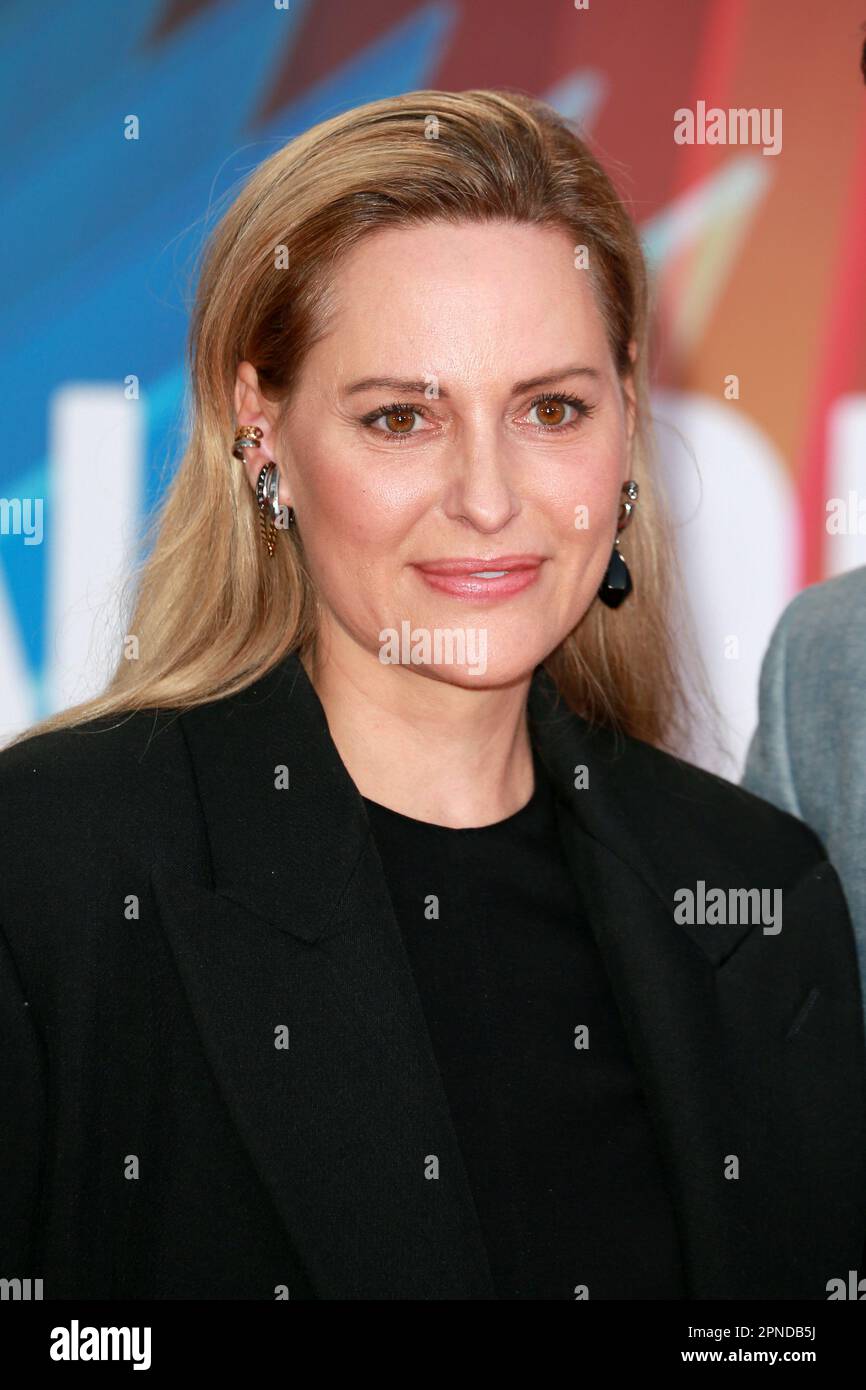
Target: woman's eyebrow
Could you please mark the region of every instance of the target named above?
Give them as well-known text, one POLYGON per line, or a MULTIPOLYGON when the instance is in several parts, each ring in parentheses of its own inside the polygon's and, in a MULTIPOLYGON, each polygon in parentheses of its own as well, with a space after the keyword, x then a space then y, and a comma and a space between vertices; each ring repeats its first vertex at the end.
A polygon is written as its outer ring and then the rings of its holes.
MULTIPOLYGON (((423 394, 429 387, 434 377, 419 380, 385 376, 381 377, 367 377, 354 382, 344 388, 343 394, 347 396, 359 393, 369 389, 388 389, 410 394, 423 394)), ((578 365, 570 365, 536 377, 515 382, 510 393, 515 395, 574 376, 586 376, 596 381, 601 381, 602 374, 597 368, 578 365)), ((440 386, 437 393, 440 398, 448 398, 449 392, 440 386)))

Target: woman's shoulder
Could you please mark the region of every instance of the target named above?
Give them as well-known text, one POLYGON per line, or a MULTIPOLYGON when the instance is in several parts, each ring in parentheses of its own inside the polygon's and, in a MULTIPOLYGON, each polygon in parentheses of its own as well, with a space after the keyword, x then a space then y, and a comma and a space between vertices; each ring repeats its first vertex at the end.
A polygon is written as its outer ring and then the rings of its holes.
POLYGON ((110 856, 116 849, 170 833, 172 821, 195 794, 191 767, 177 711, 142 710, 36 733, 0 750, 0 859, 6 879, 32 868, 36 858, 47 874, 60 870, 65 862, 83 867, 100 857, 110 856))
POLYGON ((827 860, 820 838, 803 821, 716 772, 607 723, 590 720, 565 706, 545 672, 539 672, 530 697, 530 714, 535 740, 563 795, 594 833, 616 850, 625 845, 640 847, 640 856, 662 865, 716 859, 745 874, 768 870, 774 877, 793 878, 802 867, 827 860))
POLYGON ((698 860, 701 856, 721 858, 745 872, 787 881, 828 857, 817 833, 802 820, 719 774, 641 740, 598 732, 593 740, 595 765, 603 768, 603 776, 614 791, 616 801, 641 841, 665 857, 677 847, 676 857, 686 854, 698 860))
POLYGON ((82 795, 101 795, 115 787, 133 792, 132 782, 141 788, 160 776, 182 750, 177 711, 142 710, 90 719, 81 723, 34 733, 0 749, 0 802, 8 811, 19 798, 23 805, 74 805, 82 795))
POLYGON ((138 952, 144 941, 153 942, 152 875, 157 866, 189 879, 208 874, 209 858, 206 832, 199 809, 192 766, 179 713, 149 710, 98 718, 33 734, 0 751, 0 939, 26 986, 34 1017, 54 1020, 78 990, 91 988, 95 960, 109 989, 132 978, 142 962, 138 952), (118 931, 118 925, 128 928, 131 920, 139 924, 138 931, 118 931))

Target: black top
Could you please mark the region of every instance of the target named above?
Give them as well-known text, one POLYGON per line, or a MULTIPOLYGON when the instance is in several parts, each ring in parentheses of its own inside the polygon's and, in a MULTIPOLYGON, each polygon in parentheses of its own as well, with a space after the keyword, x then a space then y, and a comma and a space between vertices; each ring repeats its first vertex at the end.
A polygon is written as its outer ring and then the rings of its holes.
POLYGON ((520 811, 492 825, 461 830, 418 821, 364 798, 415 978, 485 1238, 499 1299, 674 1299, 684 1297, 678 1243, 658 1151, 619 1015, 590 925, 584 920, 557 833, 553 787, 536 756, 534 796, 520 811))

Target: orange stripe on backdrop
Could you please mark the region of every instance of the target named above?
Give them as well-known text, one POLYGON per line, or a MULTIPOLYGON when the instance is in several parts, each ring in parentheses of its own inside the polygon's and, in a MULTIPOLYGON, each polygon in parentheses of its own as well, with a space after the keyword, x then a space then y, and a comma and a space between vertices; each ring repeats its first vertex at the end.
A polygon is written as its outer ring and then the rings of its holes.
POLYGON ((847 199, 840 225, 838 243, 828 248, 833 281, 828 297, 827 310, 816 345, 818 371, 809 403, 810 411, 798 470, 802 549, 802 584, 809 584, 824 577, 829 460, 827 450, 829 412, 840 394, 866 390, 866 89, 861 91, 860 138, 846 183, 847 199))
MULTIPOLYGON (((696 111, 698 102, 727 109, 745 24, 749 0, 714 0, 706 7, 698 52, 692 70, 683 74, 682 88, 671 94, 668 137, 675 155, 669 201, 671 205, 709 184, 730 154, 727 148, 707 144, 675 145, 673 112, 681 106, 696 111)), ((724 272, 725 247, 718 242, 734 232, 727 222, 723 229, 710 229, 659 269, 657 287, 658 376, 667 384, 689 389, 695 384, 691 371, 696 334, 702 335, 712 304, 706 301, 715 293, 711 283, 724 272)), ((721 396, 721 380, 715 382, 712 394, 721 396)))
MULTIPOLYGON (((863 0, 834 0, 833 6, 816 7, 811 0, 752 0, 726 106, 783 109, 783 149, 777 157, 753 155, 770 166, 771 180, 689 368, 689 385, 718 398, 723 377, 733 371, 740 377, 740 408, 772 440, 794 474, 803 464, 803 440, 811 433, 818 442, 821 427, 815 421, 816 408, 823 414, 841 384, 828 375, 824 388, 826 327, 838 286, 853 292, 851 261, 839 263, 850 206, 850 185, 863 119, 863 90, 857 70, 858 25, 862 20, 863 0)), ((804 552, 803 582, 817 577, 813 515, 805 518, 811 549, 804 552)), ((813 487, 821 490, 826 466, 821 438, 819 457, 814 444, 809 455, 813 487)), ((727 159, 745 151, 718 147, 727 159)), ((864 332, 848 318, 846 331, 864 332)))

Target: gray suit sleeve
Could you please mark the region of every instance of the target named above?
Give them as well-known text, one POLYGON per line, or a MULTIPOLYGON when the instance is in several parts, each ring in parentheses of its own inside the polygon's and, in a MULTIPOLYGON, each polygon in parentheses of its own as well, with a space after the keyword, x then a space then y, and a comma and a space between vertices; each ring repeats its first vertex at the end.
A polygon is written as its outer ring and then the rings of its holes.
POLYGON ((776 626, 762 664, 759 693, 759 722, 751 740, 746 759, 742 782, 743 787, 804 820, 792 771, 788 737, 787 682, 786 678, 788 637, 792 605, 788 606, 776 626))

